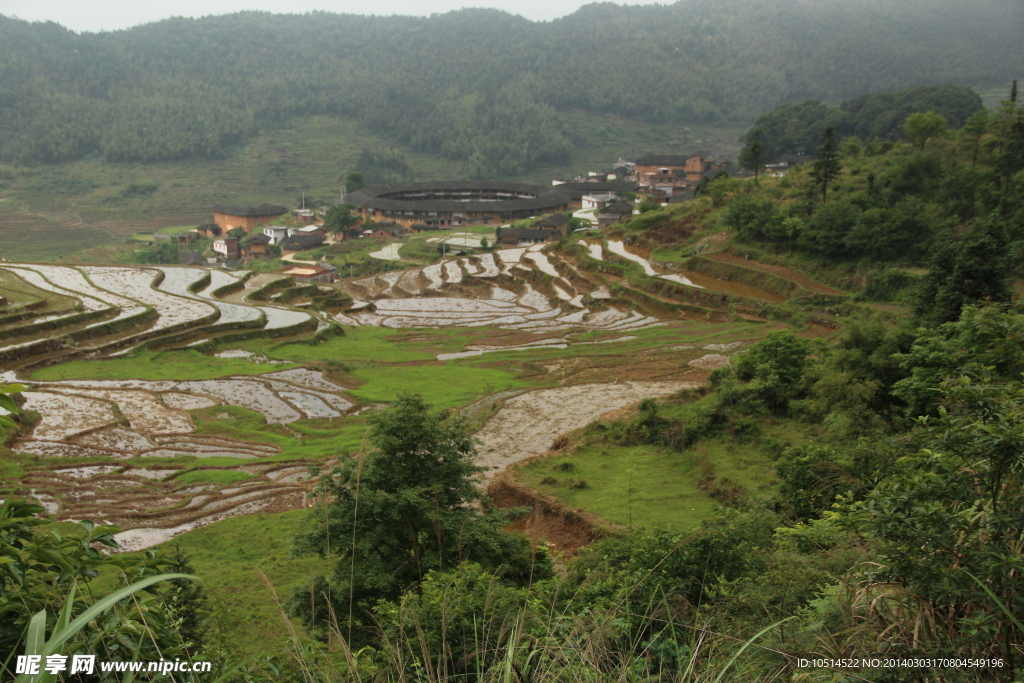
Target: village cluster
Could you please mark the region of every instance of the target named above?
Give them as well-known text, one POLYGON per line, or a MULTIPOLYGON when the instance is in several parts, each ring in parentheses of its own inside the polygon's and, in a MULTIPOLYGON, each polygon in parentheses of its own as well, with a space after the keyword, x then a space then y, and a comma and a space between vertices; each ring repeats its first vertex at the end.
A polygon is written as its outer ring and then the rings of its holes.
MULTIPOLYGON (((353 229, 339 230, 325 223, 328 213, 338 205, 291 209, 270 203, 253 206, 214 205, 212 222, 178 235, 154 235, 159 240, 175 240, 186 248, 199 237, 212 238, 213 258, 185 248, 181 253, 181 265, 234 267, 279 253, 287 261, 293 261, 297 254, 346 239, 402 240, 415 233, 495 225, 495 239, 488 246, 507 250, 562 240, 572 231, 607 227, 625 221, 640 210, 636 206, 645 201, 665 205, 691 200, 700 182, 726 170, 726 165, 700 155, 649 154, 633 161, 619 159, 610 171, 552 181, 551 186, 493 181, 459 181, 396 183, 361 187, 343 198, 355 220, 353 229), (526 227, 513 227, 513 223, 544 215, 526 227)), ((327 283, 334 281, 334 267, 325 261, 289 265, 280 272, 302 282, 327 283)), ((769 173, 780 174, 809 158, 790 155, 767 167, 769 173)), ((381 249, 374 257, 398 260, 397 249, 381 249)), ((480 246, 480 240, 447 240, 455 247, 480 246)))

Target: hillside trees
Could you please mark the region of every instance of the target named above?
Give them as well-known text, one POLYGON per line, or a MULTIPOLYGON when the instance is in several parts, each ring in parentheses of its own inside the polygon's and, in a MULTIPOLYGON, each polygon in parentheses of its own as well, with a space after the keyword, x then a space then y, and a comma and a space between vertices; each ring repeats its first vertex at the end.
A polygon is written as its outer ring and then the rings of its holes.
POLYGON ((469 162, 475 176, 518 173, 572 152, 574 135, 559 117, 576 110, 663 122, 746 122, 772 106, 814 98, 856 98, 868 89, 897 91, 880 108, 896 117, 878 117, 871 103, 856 101, 827 123, 809 112, 788 112, 779 124, 760 125, 771 142, 787 129, 810 150, 825 124, 836 125, 840 136, 885 137, 913 111, 937 110, 957 128, 964 118, 942 108, 928 91, 904 96, 899 89, 921 82, 989 83, 1010 78, 1022 68, 1018 6, 1011 0, 990 0, 981 6, 951 6, 943 0, 919 0, 875 8, 830 0, 807 6, 781 6, 768 0, 706 4, 691 0, 666 7, 587 7, 553 22, 535 23, 497 11, 469 9, 426 18, 244 13, 193 20, 177 18, 113 33, 77 34, 57 26, 0 17, 0 160, 18 163, 57 162, 93 154, 124 162, 216 158, 256 131, 274 129, 302 116, 336 116, 356 120, 402 145, 469 162), (854 133, 837 127, 843 116, 859 122, 854 133), (906 26, 912 26, 914 49, 908 51, 906 26))
POLYGON ((838 176, 842 169, 838 144, 834 127, 828 125, 823 132, 816 151, 816 155, 811 172, 813 180, 821 189, 823 202, 827 200, 828 185, 838 176))
MULTIPOLYGON (((1013 680, 1014 651, 1024 639, 1024 635, 1012 616, 1024 613, 1024 593, 1020 579, 1024 566, 1020 521, 1024 516, 1024 450, 1024 388, 1019 381, 1002 382, 982 367, 971 374, 949 380, 942 385, 942 408, 937 418, 922 420, 918 435, 922 451, 900 461, 897 472, 858 506, 856 519, 863 530, 882 541, 885 563, 876 580, 896 582, 906 589, 908 601, 920 601, 953 631, 946 642, 951 654, 969 652, 1006 657, 1007 680, 1013 680)), ((893 644, 905 651, 912 643, 898 642, 893 644)))
MULTIPOLYGON (((462 418, 432 415, 421 396, 403 395, 386 411, 370 418, 370 438, 376 450, 358 459, 347 459, 322 481, 319 492, 326 497, 325 509, 311 513, 307 531, 296 538, 296 551, 301 554, 332 554, 338 558, 331 580, 319 576, 308 589, 296 589, 289 606, 311 628, 325 628, 335 614, 337 621, 365 627, 373 623, 369 611, 378 600, 397 600, 404 592, 418 586, 430 571, 456 568, 461 562, 473 561, 517 585, 549 575, 550 567, 544 554, 532 558, 526 539, 502 531, 509 521, 508 513, 492 510, 477 485, 474 440, 462 418)), ((354 637, 367 638, 357 630, 354 637)))
POLYGON ((783 154, 811 153, 826 127, 832 126, 840 138, 855 137, 866 142, 875 140, 894 141, 903 139, 906 119, 916 114, 932 112, 945 118, 948 126, 957 129, 983 108, 981 98, 969 88, 957 85, 915 86, 895 92, 878 92, 865 94, 833 108, 815 100, 785 104, 760 115, 744 139, 749 140, 754 130, 763 130, 767 159, 772 160, 783 154))
POLYGON ((766 156, 766 146, 764 140, 764 132, 759 128, 754 128, 747 137, 747 142, 740 155, 740 161, 745 167, 754 171, 756 180, 765 162, 766 156))
POLYGON ((937 244, 932 253, 929 272, 922 281, 915 303, 915 311, 929 322, 936 324, 956 320, 965 304, 983 300, 1006 301, 1013 295, 1008 279, 1011 263, 1005 226, 997 219, 991 218, 968 235, 956 241, 948 240, 937 244))
POLYGON ((947 125, 946 118, 934 111, 911 113, 905 120, 903 129, 904 133, 918 149, 923 151, 928 140, 938 136, 945 132, 947 125))

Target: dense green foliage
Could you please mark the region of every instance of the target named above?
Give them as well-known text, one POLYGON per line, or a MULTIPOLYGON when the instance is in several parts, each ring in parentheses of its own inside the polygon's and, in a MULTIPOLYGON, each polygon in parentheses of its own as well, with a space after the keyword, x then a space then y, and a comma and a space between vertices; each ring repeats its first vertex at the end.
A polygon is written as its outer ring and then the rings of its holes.
MULTIPOLYGON (((767 0, 706 3, 684 0, 673 5, 638 7, 594 4, 553 22, 535 23, 493 10, 467 10, 426 18, 318 14, 284 16, 250 13, 200 19, 171 19, 120 32, 76 35, 58 26, 0 18, 0 159, 19 162, 61 161, 98 153, 108 160, 145 161, 216 157, 256 130, 285 123, 298 114, 325 114, 356 118, 412 148, 466 161, 472 176, 515 175, 541 163, 566 161, 575 144, 560 124, 559 112, 574 109, 674 122, 747 121, 776 104, 813 97, 831 100, 858 96, 867 89, 896 89, 922 83, 990 83, 1006 81, 1021 68, 1020 6, 1012 0, 988 0, 968 6, 940 0, 776 3, 767 0)), ((401 172, 400 160, 378 163, 367 166, 368 176, 401 172)))
MULTIPOLYGON (((0 509, 0 678, 12 680, 14 653, 24 653, 25 635, 31 618, 38 613, 44 613, 48 633, 60 622, 62 611, 75 617, 97 602, 104 592, 91 589, 100 571, 118 573, 125 583, 156 575, 171 562, 152 553, 103 554, 98 548, 117 548, 113 535, 119 530, 87 522, 64 529, 41 517, 42 507, 17 498, 8 498, 0 509)), ((192 644, 180 638, 174 616, 153 586, 144 592, 120 601, 81 630, 61 651, 65 653, 95 654, 108 661, 158 660, 162 657, 186 656, 192 644)), ((94 680, 113 680, 112 676, 98 676, 94 680)))
POLYGON ((784 104, 760 116, 751 130, 745 137, 749 140, 759 129, 763 137, 766 155, 770 161, 782 154, 812 154, 824 130, 829 126, 833 127, 840 138, 855 137, 867 141, 875 140, 896 141, 911 135, 905 130, 905 122, 910 115, 931 112, 943 117, 950 127, 959 128, 974 114, 982 109, 982 99, 969 88, 956 85, 937 86, 916 86, 895 92, 873 92, 844 102, 837 107, 831 107, 817 100, 784 104))
POLYGON ((984 300, 1008 301, 1013 292, 1008 279, 1018 266, 1024 238, 1024 109, 1008 99, 994 113, 975 116, 957 133, 949 135, 942 129, 940 116, 932 112, 906 117, 913 144, 848 144, 838 151, 823 133, 817 160, 792 171, 773 187, 758 191, 731 178, 712 182, 703 189, 725 208, 721 219, 747 244, 758 244, 778 253, 795 252, 833 264, 858 262, 871 265, 872 275, 860 298, 884 301, 903 300, 927 323, 940 324, 958 319, 964 305, 984 300), (907 267, 923 268, 923 272, 908 274, 907 267))
POLYGON ((323 480, 320 492, 327 498, 326 509, 310 514, 310 530, 297 540, 299 554, 335 555, 338 559, 331 581, 318 576, 309 588, 296 590, 289 605, 309 627, 325 630, 343 614, 366 629, 373 623, 368 614, 376 600, 399 598, 403 592, 421 583, 428 572, 457 566, 461 560, 479 562, 513 584, 523 584, 551 573, 544 555, 533 558, 523 538, 500 531, 509 521, 509 513, 492 510, 473 478, 482 469, 474 465, 475 444, 465 422, 459 418, 444 419, 430 413, 421 396, 402 395, 389 411, 370 417, 370 439, 377 449, 358 459, 348 459, 323 480), (476 510, 477 502, 484 506, 485 515, 476 510))

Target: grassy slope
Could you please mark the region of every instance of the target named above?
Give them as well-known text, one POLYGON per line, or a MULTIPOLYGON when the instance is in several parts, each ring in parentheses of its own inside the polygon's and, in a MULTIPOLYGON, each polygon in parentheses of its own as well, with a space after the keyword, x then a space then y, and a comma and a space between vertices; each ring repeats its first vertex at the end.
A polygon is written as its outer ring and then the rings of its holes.
POLYGON ((229 519, 188 533, 172 541, 191 556, 194 569, 203 580, 208 593, 217 605, 228 612, 225 616, 231 640, 248 653, 255 653, 267 648, 274 649, 282 643, 287 633, 287 627, 270 593, 257 572, 262 571, 282 599, 286 598, 293 588, 303 585, 313 574, 329 572, 329 564, 318 558, 291 558, 291 541, 306 513, 303 509, 279 514, 259 514, 229 519))
POLYGON ((744 498, 755 500, 769 497, 775 492, 777 480, 766 443, 771 443, 771 449, 801 443, 807 436, 799 425, 782 423, 764 429, 765 440, 740 441, 728 436, 703 441, 681 452, 654 446, 585 445, 570 454, 532 460, 514 470, 519 481, 572 507, 583 508, 620 525, 642 528, 661 527, 678 530, 689 529, 714 516, 721 503, 701 483, 707 476, 742 486, 744 498), (584 488, 574 488, 573 482, 585 482, 584 488))

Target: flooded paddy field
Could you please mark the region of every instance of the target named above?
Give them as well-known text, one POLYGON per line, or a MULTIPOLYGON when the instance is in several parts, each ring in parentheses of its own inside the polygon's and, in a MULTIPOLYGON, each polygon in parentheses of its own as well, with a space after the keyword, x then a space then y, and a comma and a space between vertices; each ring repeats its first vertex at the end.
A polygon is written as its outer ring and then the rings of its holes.
MULTIPOLYGON (((435 407, 460 410, 479 428, 480 462, 490 476, 518 461, 545 453, 559 436, 646 398, 664 397, 701 384, 710 372, 782 323, 753 322, 731 312, 727 281, 665 270, 622 241, 590 238, 575 251, 540 245, 452 257, 437 263, 342 281, 334 286, 354 304, 331 312, 253 300, 249 297, 281 277, 262 273, 240 282, 241 273, 179 267, 0 265, 0 272, 78 310, 106 316, 88 325, 122 321, 78 338, 59 329, 32 337, 0 341, 0 381, 26 383, 23 408, 29 421, 0 454, 13 464, 4 488, 35 497, 60 519, 91 519, 120 525, 125 548, 141 548, 227 517, 303 507, 312 485, 308 466, 322 466, 366 447, 367 418, 403 391, 421 392, 435 407), (635 289, 620 264, 666 285, 664 290, 635 289), (246 334, 218 343, 217 327, 241 325, 246 334), (213 292, 237 282, 239 288, 221 298, 213 292), (169 343, 186 332, 192 348, 169 343), (313 318, 319 331, 335 330, 313 343, 313 318)), ((736 294, 744 301, 773 302, 752 287, 736 294)))

